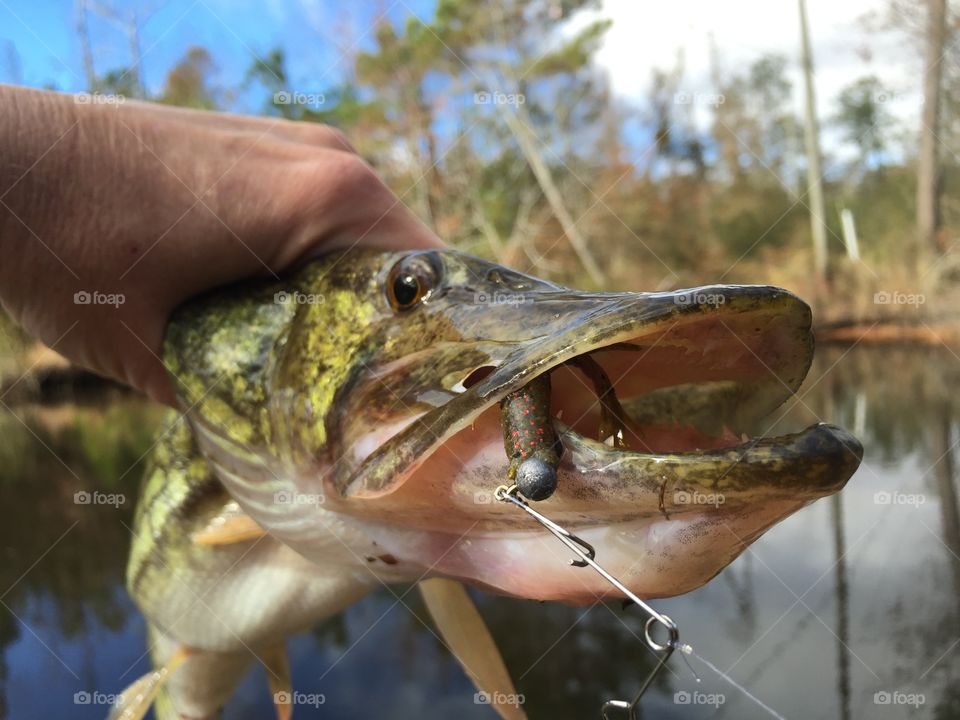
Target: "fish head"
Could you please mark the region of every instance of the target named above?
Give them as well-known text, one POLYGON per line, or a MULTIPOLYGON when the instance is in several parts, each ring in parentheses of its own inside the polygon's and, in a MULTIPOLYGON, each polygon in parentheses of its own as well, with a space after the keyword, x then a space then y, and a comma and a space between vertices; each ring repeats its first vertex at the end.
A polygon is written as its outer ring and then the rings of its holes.
POLYGON ((202 447, 230 492, 260 524, 306 557, 323 562, 330 547, 319 539, 344 528, 344 546, 359 558, 369 557, 369 547, 353 549, 358 536, 413 579, 433 574, 456 578, 509 595, 582 603, 617 594, 600 576, 567 564, 568 551, 527 515, 494 495, 507 480, 499 402, 545 372, 551 377, 550 418, 563 447, 556 493, 535 508, 597 548, 597 560, 641 597, 661 597, 687 592, 707 582, 771 526, 809 503, 838 491, 855 471, 863 453, 858 441, 839 428, 823 423, 783 437, 763 438, 763 421, 801 385, 813 357, 809 306, 785 290, 768 286, 719 285, 657 293, 602 293, 573 290, 456 251, 387 252, 353 250, 318 259, 284 281, 242 285, 197 299, 178 311, 168 328, 165 357, 202 447), (603 368, 630 420, 620 448, 599 441, 603 403, 575 360, 586 357, 603 368), (321 498, 322 510, 277 501, 277 497, 321 498))

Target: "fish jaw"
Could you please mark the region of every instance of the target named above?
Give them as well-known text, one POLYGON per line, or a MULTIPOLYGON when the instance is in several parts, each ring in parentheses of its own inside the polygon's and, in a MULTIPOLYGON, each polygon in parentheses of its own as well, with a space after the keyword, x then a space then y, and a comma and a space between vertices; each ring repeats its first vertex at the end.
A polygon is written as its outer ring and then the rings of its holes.
MULTIPOLYGON (((667 293, 617 293, 595 294, 552 288, 528 293, 525 304, 491 309, 498 324, 483 326, 484 336, 467 347, 485 346, 482 360, 458 369, 467 382, 481 369, 489 372, 482 380, 449 393, 434 407, 411 409, 404 400, 411 392, 398 393, 373 372, 357 384, 367 388, 363 396, 386 395, 407 423, 385 440, 382 426, 358 407, 345 427, 361 429, 357 432, 344 431, 331 491, 346 498, 373 499, 393 493, 429 455, 501 399, 544 372, 551 372, 559 391, 554 392, 556 409, 568 408, 580 425, 596 421, 598 406, 588 383, 574 378, 564 362, 589 353, 615 380, 618 397, 630 400, 664 388, 722 382, 734 384, 737 402, 722 419, 726 430, 739 434, 758 418, 767 415, 799 387, 809 367, 813 353, 809 308, 789 292, 768 286, 711 286, 667 293), (374 453, 356 452, 372 434, 376 439, 374 453), (691 298, 722 298, 722 302, 703 304, 687 301, 691 298)), ((433 354, 427 367, 446 366, 451 357, 462 357, 463 344, 452 344, 433 354)), ((463 299, 450 292, 445 317, 455 316, 463 299)), ((681 426, 688 417, 661 419, 681 426)))
MULTIPOLYGON (((863 452, 858 442, 841 428, 822 423, 786 437, 758 439, 714 451, 655 455, 616 450, 562 428, 560 436, 566 450, 559 468, 558 489, 550 499, 536 504, 536 509, 595 547, 599 562, 642 598, 667 597, 690 591, 709 581, 769 528, 814 501, 838 491, 857 468, 863 452)), ((458 458, 440 453, 420 471, 425 477, 404 485, 396 499, 410 513, 402 523, 366 518, 357 522, 366 534, 399 558, 419 558, 424 571, 454 577, 510 596, 584 604, 622 595, 595 573, 568 565, 573 555, 532 519, 508 503, 498 502, 490 490, 502 476, 491 445, 472 439, 481 450, 469 457, 468 466, 454 473, 458 458), (412 517, 427 517, 444 496, 445 517, 432 528, 412 528, 412 517)))

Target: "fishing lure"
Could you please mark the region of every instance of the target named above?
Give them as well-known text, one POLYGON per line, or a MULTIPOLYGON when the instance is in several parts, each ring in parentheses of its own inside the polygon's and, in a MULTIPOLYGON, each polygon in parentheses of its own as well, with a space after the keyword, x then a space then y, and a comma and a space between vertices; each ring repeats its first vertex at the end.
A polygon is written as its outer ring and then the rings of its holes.
MULTIPOLYGON (((550 373, 544 373, 500 400, 500 423, 503 430, 503 444, 510 462, 507 472, 507 479, 514 483, 524 496, 532 500, 547 500, 557 488, 557 467, 563 454, 563 446, 550 418, 550 373)), ((589 356, 580 356, 566 361, 583 373, 591 382, 600 404, 600 441, 617 448, 628 447, 624 435, 631 422, 613 390, 613 384, 598 362, 589 356)))
POLYGON ((563 449, 550 418, 550 401, 551 387, 549 373, 544 373, 526 385, 504 397, 500 404, 502 429, 505 449, 510 462, 507 477, 525 497, 537 501, 546 499, 552 495, 557 485, 557 469, 563 449))
MULTIPOLYGON (((526 385, 504 397, 500 404, 502 430, 506 454, 510 461, 507 477, 525 497, 535 501, 545 500, 553 494, 557 485, 557 470, 564 448, 557 435, 550 417, 551 384, 549 373, 544 373, 526 385)), ((626 448, 625 434, 628 426, 628 419, 614 392, 613 384, 601 366, 589 356, 582 356, 566 361, 577 368, 593 383, 600 407, 599 439, 617 448, 626 448)))

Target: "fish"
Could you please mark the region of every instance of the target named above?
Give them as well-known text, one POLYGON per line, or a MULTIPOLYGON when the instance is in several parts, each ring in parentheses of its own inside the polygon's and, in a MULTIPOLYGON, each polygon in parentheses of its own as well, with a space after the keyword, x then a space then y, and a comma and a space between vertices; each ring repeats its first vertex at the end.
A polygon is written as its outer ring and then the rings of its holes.
MULTIPOLYGON (((163 354, 181 406, 160 431, 148 463, 135 517, 126 586, 147 620, 153 669, 111 717, 138 718, 154 700, 158 718, 214 718, 253 661, 265 666, 280 719, 292 711, 283 642, 385 584, 418 582, 445 641, 483 691, 509 696, 513 685, 491 638, 476 642, 450 619, 469 617, 479 638, 481 624, 460 584, 508 596, 578 605, 618 598, 618 590, 593 573, 559 562, 546 530, 494 496, 511 472, 501 402, 533 389, 545 403, 536 420, 556 441, 555 486, 536 508, 596 548, 598 560, 638 596, 647 599, 681 595, 705 584, 778 521, 845 486, 863 458, 860 442, 838 426, 822 423, 775 437, 764 436, 764 420, 798 390, 810 366, 814 350, 810 307, 787 290, 765 285, 717 285, 668 292, 593 292, 574 290, 451 249, 407 252, 350 249, 321 257, 280 279, 250 280, 197 297, 176 310, 166 329, 163 354)), ((524 717, 521 708, 494 704, 501 717, 524 717)))

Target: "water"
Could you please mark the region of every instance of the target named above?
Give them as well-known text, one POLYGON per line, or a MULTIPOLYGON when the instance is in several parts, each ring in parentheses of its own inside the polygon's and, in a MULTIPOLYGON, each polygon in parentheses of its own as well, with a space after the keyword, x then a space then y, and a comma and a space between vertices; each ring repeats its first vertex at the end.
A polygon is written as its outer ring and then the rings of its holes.
MULTIPOLYGON (((792 402, 771 432, 822 419, 853 429, 867 448, 863 465, 839 497, 819 501, 771 530, 705 588, 655 605, 679 622, 683 641, 786 718, 960 718, 960 512, 956 471, 960 400, 950 391, 960 385, 960 359, 947 350, 821 348, 799 402, 792 402)), ((148 448, 157 412, 144 404, 117 400, 102 408, 56 408, 0 414, 0 717, 24 720, 41 717, 103 718, 107 709, 99 703, 146 671, 144 621, 123 590, 123 573, 141 454, 148 448), (118 505, 75 504, 74 494, 86 487, 114 497, 118 505)), ((457 665, 428 630, 417 592, 381 590, 289 644, 296 690, 325 698, 324 705, 297 707, 296 718, 492 718, 457 665)), ((604 699, 630 699, 654 660, 638 640, 644 619, 637 611, 611 606, 575 608, 477 595, 478 603, 500 645, 531 718, 597 718, 604 699)), ((763 718, 763 711, 691 656, 700 684, 677 654, 642 702, 645 718, 763 718)), ((253 669, 226 710, 226 720, 272 716, 263 670, 253 669)))

